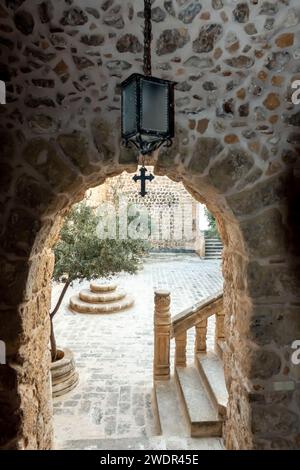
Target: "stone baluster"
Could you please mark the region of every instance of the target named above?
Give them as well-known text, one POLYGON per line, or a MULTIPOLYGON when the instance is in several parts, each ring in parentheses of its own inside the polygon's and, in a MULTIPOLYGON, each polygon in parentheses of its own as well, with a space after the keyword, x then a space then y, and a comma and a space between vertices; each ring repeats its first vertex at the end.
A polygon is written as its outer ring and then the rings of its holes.
POLYGON ((195 325, 196 334, 195 339, 195 355, 201 353, 206 352, 207 347, 206 345, 207 325, 207 319, 205 319, 195 325))
POLYGON ((216 314, 216 318, 215 335, 215 344, 217 345, 219 341, 223 341, 225 340, 224 325, 224 320, 225 318, 224 309, 216 314))
POLYGON ((154 324, 154 380, 170 380, 170 349, 171 331, 170 296, 170 292, 161 290, 155 292, 155 301, 154 324))
POLYGON ((186 331, 175 337, 176 348, 175 357, 175 365, 177 366, 186 367, 186 351, 187 337, 187 333, 186 331))

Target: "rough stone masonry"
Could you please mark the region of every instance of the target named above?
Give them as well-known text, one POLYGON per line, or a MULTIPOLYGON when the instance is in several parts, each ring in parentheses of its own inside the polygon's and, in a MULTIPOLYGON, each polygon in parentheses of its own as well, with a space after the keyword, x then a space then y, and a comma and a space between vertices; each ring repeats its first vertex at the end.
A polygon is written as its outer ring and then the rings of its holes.
MULTIPOLYGON (((292 342, 300 337, 299 192, 300 109, 291 102, 292 82, 300 78, 299 0, 172 0, 164 1, 154 0, 153 5, 154 33, 153 68, 155 75, 178 82, 176 94, 176 137, 173 147, 162 151, 153 163, 157 174, 182 182, 197 200, 206 204, 216 217, 225 247, 223 264, 226 323, 225 373, 229 394, 229 406, 225 434, 227 449, 255 449, 300 448, 299 368, 290 361, 292 342)), ((58 234, 62 218, 71 205, 82 198, 86 190, 125 170, 136 171, 136 154, 120 147, 120 84, 130 73, 142 71, 142 34, 143 14, 140 1, 98 0, 53 1, 5 0, 0 4, 0 79, 7 84, 7 105, 0 107, 1 170, 0 225, 0 316, 0 337, 7 345, 7 365, 0 367, 0 447, 4 449, 49 449, 52 445, 52 411, 49 380, 49 322, 50 282, 53 265, 51 248, 58 234)))
MULTIPOLYGON (((87 203, 101 210, 101 204, 106 202, 109 215, 105 223, 111 224, 111 211, 127 211, 132 204, 139 210, 141 209, 146 216, 143 236, 149 241, 152 249, 184 251, 195 251, 201 256, 205 256, 205 242, 204 237, 199 228, 199 220, 198 203, 182 185, 172 181, 166 177, 156 177, 147 188, 147 194, 144 198, 140 197, 138 186, 133 179, 133 174, 122 173, 122 175, 109 179, 102 185, 91 190, 87 194, 87 203)), ((148 167, 149 173, 153 167, 148 167)))

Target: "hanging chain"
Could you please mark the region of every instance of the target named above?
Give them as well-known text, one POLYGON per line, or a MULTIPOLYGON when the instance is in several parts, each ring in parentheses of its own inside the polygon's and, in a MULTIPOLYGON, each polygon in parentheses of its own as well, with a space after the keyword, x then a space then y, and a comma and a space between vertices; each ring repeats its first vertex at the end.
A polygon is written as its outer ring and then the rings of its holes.
POLYGON ((145 20, 144 35, 144 75, 149 76, 153 75, 152 74, 151 53, 152 31, 152 25, 151 18, 152 20, 151 5, 151 0, 144 0, 144 16, 145 20))

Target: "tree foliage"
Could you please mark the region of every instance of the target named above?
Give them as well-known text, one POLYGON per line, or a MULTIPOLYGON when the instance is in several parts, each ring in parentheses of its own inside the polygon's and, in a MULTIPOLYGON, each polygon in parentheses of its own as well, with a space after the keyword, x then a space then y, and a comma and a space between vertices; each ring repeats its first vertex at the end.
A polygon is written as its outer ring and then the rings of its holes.
POLYGON ((219 234, 217 227, 217 223, 215 218, 210 211, 206 208, 205 209, 205 214, 208 220, 209 224, 209 228, 210 229, 206 230, 206 235, 209 237, 218 238, 220 237, 219 234))
POLYGON ((123 271, 131 274, 135 273, 140 265, 142 256, 147 252, 148 246, 145 241, 128 239, 123 240, 115 239, 100 239, 97 234, 96 230, 99 220, 93 209, 84 203, 81 203, 74 206, 66 218, 60 234, 60 238, 54 249, 55 255, 55 259, 54 280, 59 281, 66 275, 71 282, 76 279, 92 279, 104 277, 109 277, 123 271))

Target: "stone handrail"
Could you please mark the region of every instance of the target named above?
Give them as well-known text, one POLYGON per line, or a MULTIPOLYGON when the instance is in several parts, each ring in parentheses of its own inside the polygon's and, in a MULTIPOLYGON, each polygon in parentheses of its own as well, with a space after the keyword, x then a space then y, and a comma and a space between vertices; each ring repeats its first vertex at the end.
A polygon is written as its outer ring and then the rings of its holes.
POLYGON ((220 340, 224 340, 223 291, 219 291, 213 295, 199 302, 190 308, 185 310, 171 318, 170 307, 171 300, 169 291, 155 291, 155 298, 154 329, 154 380, 169 380, 170 376, 170 347, 171 339, 175 338, 176 347, 175 354, 175 365, 185 367, 186 365, 186 354, 187 332, 189 329, 195 327, 195 354, 206 351, 207 320, 211 315, 216 315, 216 328, 215 337, 216 345, 220 340))
POLYGON ((220 291, 215 294, 197 303, 191 307, 181 312, 172 318, 172 337, 175 337, 182 332, 186 331, 194 326, 198 323, 207 319, 212 315, 220 313, 223 309, 223 291, 220 291))

